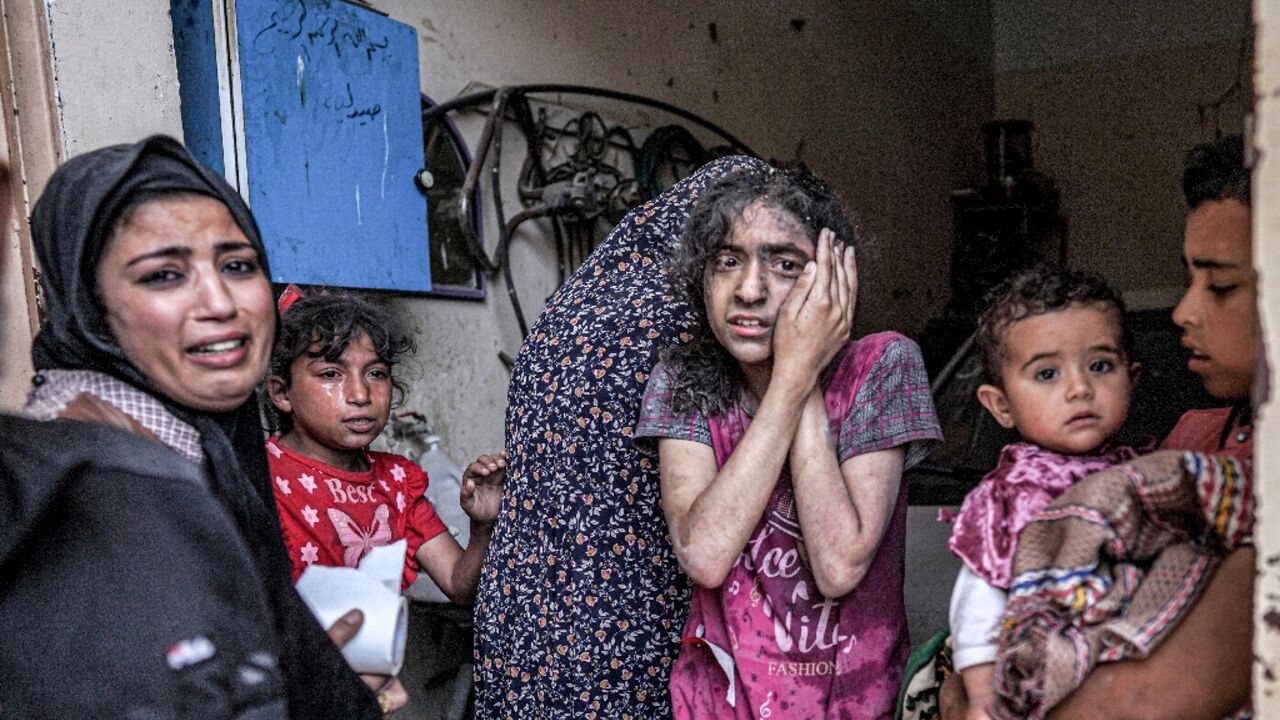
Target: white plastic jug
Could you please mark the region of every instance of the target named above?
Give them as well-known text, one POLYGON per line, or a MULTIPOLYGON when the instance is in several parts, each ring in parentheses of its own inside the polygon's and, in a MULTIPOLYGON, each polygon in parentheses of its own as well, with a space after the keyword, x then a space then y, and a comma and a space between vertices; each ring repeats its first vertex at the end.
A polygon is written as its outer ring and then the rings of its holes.
MULTIPOLYGON (((453 462, 439 447, 441 440, 437 435, 428 435, 424 440, 427 448, 415 460, 427 473, 429 482, 425 497, 433 504, 437 514, 460 545, 465 548, 469 544, 470 520, 458 503, 463 469, 453 462)), ((417 601, 447 603, 448 599, 423 570, 405 593, 410 598, 417 601)))

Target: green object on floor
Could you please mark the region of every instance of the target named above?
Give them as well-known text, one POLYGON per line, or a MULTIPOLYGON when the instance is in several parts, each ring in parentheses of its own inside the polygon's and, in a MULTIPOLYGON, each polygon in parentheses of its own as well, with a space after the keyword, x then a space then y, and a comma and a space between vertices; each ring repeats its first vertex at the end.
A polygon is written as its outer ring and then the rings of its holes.
POLYGON ((908 658, 903 683, 895 713, 895 720, 934 720, 940 717, 939 701, 942 684, 953 671, 949 630, 942 629, 922 644, 913 649, 908 658))

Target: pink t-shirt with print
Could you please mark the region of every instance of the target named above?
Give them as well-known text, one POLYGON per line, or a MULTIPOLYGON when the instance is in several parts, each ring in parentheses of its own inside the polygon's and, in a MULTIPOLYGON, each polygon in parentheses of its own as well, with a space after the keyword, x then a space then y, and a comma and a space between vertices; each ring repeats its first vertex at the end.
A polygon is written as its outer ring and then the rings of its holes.
MULTIPOLYGON (((909 645, 902 591, 905 544, 906 491, 901 486, 878 552, 858 588, 842 598, 822 597, 807 563, 789 472, 783 470, 765 512, 723 584, 717 589, 696 588, 683 635, 684 648, 672 671, 671 689, 675 718, 705 718, 891 718, 909 645)), ((848 344, 823 390, 840 463, 858 454, 908 445, 907 466, 921 459, 926 445, 941 438, 923 365, 914 342, 894 333, 882 333, 848 344)), ((649 384, 636 435, 709 441, 721 468, 745 433, 752 417, 741 403, 719 418, 674 415, 669 406, 671 371, 660 364, 649 384)))

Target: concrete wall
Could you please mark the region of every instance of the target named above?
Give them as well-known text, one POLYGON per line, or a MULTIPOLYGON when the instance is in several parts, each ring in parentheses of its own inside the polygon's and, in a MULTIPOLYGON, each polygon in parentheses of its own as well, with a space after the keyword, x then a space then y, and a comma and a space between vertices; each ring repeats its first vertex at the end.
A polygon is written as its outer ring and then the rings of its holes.
MULTIPOLYGON (((29 272, 24 272, 29 266, 29 256, 15 227, 16 223, 11 218, 0 226, 0 342, 0 401, 0 412, 12 412, 21 406, 32 371, 30 356, 30 340, 32 336, 31 317, 28 292, 29 272)), ((0 157, 7 163, 10 159, 6 148, 0 148, 0 157)), ((13 192, 10 184, 0 184, 0 192, 13 192)))
MULTIPOLYGON (((859 255, 863 291, 859 331, 896 327, 913 334, 945 303, 951 235, 950 189, 974 184, 982 177, 980 126, 992 113, 990 18, 984 5, 918 0, 904 3, 790 4, 648 2, 453 3, 375 0, 376 7, 418 28, 424 91, 439 102, 471 86, 542 82, 596 85, 654 97, 686 108, 716 122, 767 157, 802 159, 838 189, 876 241, 859 255)), ((507 373, 495 356, 499 350, 516 355, 519 337, 499 278, 484 303, 408 298, 398 304, 422 328, 421 379, 416 381, 408 403, 427 414, 455 461, 464 462, 479 452, 501 447, 507 373)), ((910 517, 907 588, 909 621, 921 638, 946 624, 947 597, 958 564, 945 548, 946 528, 936 523, 934 508, 914 508, 910 517)), ((534 234, 515 244, 512 266, 522 268, 517 284, 529 318, 555 286, 554 263, 546 237, 534 234)), ((477 137, 480 117, 455 115, 470 139, 477 137)), ((671 121, 655 113, 639 113, 635 119, 650 126, 671 121)))
MULTIPOLYGON (((991 115, 990 27, 985 2, 964 6, 920 0, 892 3, 682 3, 671 0, 643 3, 572 0, 538 3, 373 0, 377 8, 418 29, 424 92, 440 101, 473 86, 541 82, 587 84, 647 95, 690 109, 725 127, 767 158, 802 159, 837 188, 877 241, 860 258, 864 292, 859 329, 897 328, 913 333, 944 303, 951 228, 948 190, 975 182, 980 175, 980 124, 991 115)), ((501 445, 507 374, 495 355, 501 350, 515 356, 520 340, 499 278, 483 304, 433 299, 405 299, 398 304, 422 327, 421 379, 415 382, 409 404, 424 412, 446 441, 447 451, 458 461, 501 445)), ((556 282, 550 245, 533 232, 516 243, 513 265, 522 269, 517 281, 526 314, 532 318, 556 282)), ((663 124, 672 120, 652 111, 635 116, 642 124, 663 124)), ((460 116, 466 135, 474 141, 478 118, 460 116)))
POLYGON ((1258 579, 1253 590, 1254 632, 1253 701, 1258 719, 1280 718, 1280 591, 1280 504, 1271 500, 1280 496, 1280 419, 1278 412, 1276 368, 1280 368, 1280 203, 1276 189, 1280 182, 1280 94, 1280 3, 1259 0, 1255 5, 1257 20, 1257 131, 1254 145, 1260 150, 1253 180, 1253 255, 1258 274, 1260 321, 1260 340, 1264 348, 1256 358, 1262 381, 1257 383, 1254 400, 1259 409, 1255 439, 1255 469, 1258 474, 1257 493, 1259 497, 1256 539, 1258 579))
MULTIPOLYGON (((803 160, 838 189, 874 239, 860 254, 863 291, 860 331, 895 328, 914 334, 945 301, 951 230, 949 189, 971 185, 981 179, 980 126, 992 112, 991 34, 987 4, 918 0, 834 4, 713 2, 705 3, 560 0, 545 2, 374 0, 373 6, 418 30, 424 93, 442 101, 477 85, 554 82, 594 85, 651 96, 696 111, 737 135, 765 157, 803 160)), ((56 87, 54 128, 61 158, 160 131, 181 137, 177 81, 167 0, 81 0, 44 4, 49 18, 50 64, 56 87)), ((496 353, 517 354, 520 338, 500 279, 495 279, 484 303, 418 297, 399 299, 396 307, 421 329, 420 352, 407 366, 412 384, 406 406, 425 413, 455 462, 501 447, 508 375, 496 353)), ((945 623, 945 594, 955 563, 942 547, 931 509, 913 510, 909 591, 913 624, 923 633, 945 623)), ((544 228, 519 238, 511 257, 526 314, 531 320, 556 284, 554 256, 544 228)), ((661 113, 612 106, 606 112, 644 127, 672 121, 661 113)), ((28 370, 20 367, 2 380, 12 405, 25 389, 28 370)), ((483 119, 477 113, 454 116, 473 142, 483 119)), ((515 178, 519 152, 504 156, 507 178, 515 178)), ((31 177, 35 196, 47 175, 31 177)), ((19 281, 5 276, 6 294, 19 281)))
MULTIPOLYGON (((649 3, 573 0, 539 3, 376 0, 372 5, 418 30, 424 92, 441 101, 474 86, 550 81, 586 84, 645 94, 688 108, 726 127, 767 157, 805 160, 839 190, 876 240, 863 253, 862 331, 892 327, 915 333, 944 301, 950 231, 948 189, 973 183, 979 176, 979 125, 992 113, 990 18, 985 2, 961 8, 934 0, 827 4, 703 3, 695 8, 670 0, 649 3)), ((166 0, 138 0, 123 5, 105 0, 45 1, 60 157, 161 131, 181 137, 177 80, 166 0)), ((499 278, 485 303, 419 298, 401 300, 398 307, 421 328, 421 352, 408 369, 413 382, 407 406, 425 412, 457 461, 500 446, 507 374, 496 353, 517 354, 520 338, 499 278)), ((531 223, 513 247, 513 262, 527 317, 533 318, 557 282, 550 242, 531 223)), ((672 121, 658 112, 639 112, 630 119, 648 127, 672 121)), ((481 117, 456 116, 474 142, 481 117)), ((21 387, 21 367, 3 385, 21 387)), ((514 169, 521 158, 513 151, 503 161, 514 169)), ((45 178, 31 177, 36 191, 45 178)))
POLYGON ((1072 3, 995 1, 992 8, 995 45, 995 110, 1000 116, 1034 121, 1036 168, 1052 178, 1062 193, 1062 211, 1069 225, 1070 262, 1100 273, 1124 290, 1182 285, 1180 254, 1184 207, 1179 183, 1183 158, 1192 145, 1214 138, 1215 132, 1238 133, 1252 102, 1248 39, 1251 35, 1248 2, 1072 3), (1209 107, 1238 81, 1242 83, 1215 112, 1209 107))
POLYGON ((1102 0, 1081 0, 1065 3, 1054 0, 991 0, 994 71, 998 74, 1058 66, 1075 65, 1107 58, 1140 55, 1177 47, 1189 47, 1208 43, 1239 40, 1250 32, 1250 3, 1239 0, 1164 0, 1146 3, 1119 3, 1102 0))
POLYGON ((164 133, 182 139, 182 132, 176 67, 167 0, 132 0, 126 3, 110 0, 77 0, 73 2, 46 1, 57 102, 60 109, 62 143, 66 158, 109 144, 136 141, 155 133, 164 133))
MULTIPOLYGON (((951 226, 946 191, 980 181, 978 125, 991 115, 1028 117, 1038 124, 1037 162, 1063 189, 1074 259, 1108 274, 1122 286, 1179 283, 1176 259, 1182 212, 1175 179, 1184 150, 1210 133, 1195 109, 1226 90, 1237 76, 1238 41, 1248 30, 1248 4, 1235 0, 1065 4, 1048 0, 990 0, 990 6, 929 0, 826 4, 704 3, 694 8, 669 0, 646 3, 564 0, 541 2, 374 0, 375 6, 419 30, 424 92, 444 100, 474 83, 577 82, 648 94, 689 108, 720 123, 768 156, 802 157, 836 184, 880 239, 879 253, 865 259, 864 329, 897 326, 913 332, 942 303, 951 226), (1125 263, 1116 262, 1116 238, 1122 239, 1125 263)), ((58 152, 67 156, 111 142, 129 141, 157 131, 181 136, 178 99, 166 0, 29 2, 48 11, 56 88, 58 152)), ((498 349, 514 354, 519 341, 498 280, 485 303, 409 298, 398 305, 423 328, 420 368, 409 403, 432 418, 455 460, 501 445, 506 373, 496 359, 498 349)), ((935 600, 911 616, 919 631, 936 626, 952 570, 926 508, 913 509, 909 594, 935 600)), ((555 283, 548 251, 532 240, 516 246, 530 316, 555 283)), ((1265 240, 1275 223, 1259 212, 1258 246, 1267 340, 1276 341, 1277 301, 1267 275, 1279 265, 1265 240)), ((1248 90, 1224 105, 1219 124, 1233 131, 1248 104, 1248 90)), ((6 240, 3 297, 21 297, 14 268, 12 240, 6 240)), ((21 321, 5 320, 5 355, 22 346, 21 321)), ((37 71, 15 58, 19 95, 37 71)), ((1261 64, 1280 64, 1272 28, 1261 64)), ((21 179, 33 198, 44 178, 39 172, 21 179)), ((1262 649, 1269 662, 1278 654, 1270 637, 1262 649)), ((1265 125, 1266 147, 1274 146, 1275 128, 1265 125)), ((6 392, 15 381, 7 369, 0 378, 6 392)), ((477 117, 461 119, 474 139, 477 117)), ((18 0, 9 0, 5 10, 11 24, 18 0)), ((1260 439, 1263 461, 1276 452, 1260 439)))

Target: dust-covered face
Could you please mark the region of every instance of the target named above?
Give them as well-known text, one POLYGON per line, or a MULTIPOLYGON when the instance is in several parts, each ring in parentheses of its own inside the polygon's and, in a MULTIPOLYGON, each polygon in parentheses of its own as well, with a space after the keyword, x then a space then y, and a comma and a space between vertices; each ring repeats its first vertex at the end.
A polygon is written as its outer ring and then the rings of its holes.
POLYGON ((766 370, 771 367, 773 333, 780 309, 808 263, 814 259, 816 247, 803 225, 787 212, 762 203, 757 202, 747 206, 708 265, 704 277, 704 296, 710 328, 719 342, 739 363, 749 375, 756 368, 766 370))

